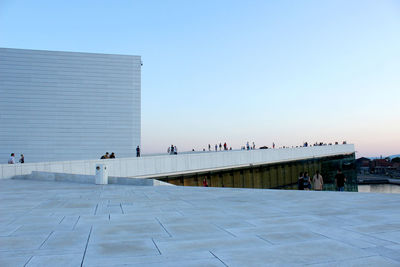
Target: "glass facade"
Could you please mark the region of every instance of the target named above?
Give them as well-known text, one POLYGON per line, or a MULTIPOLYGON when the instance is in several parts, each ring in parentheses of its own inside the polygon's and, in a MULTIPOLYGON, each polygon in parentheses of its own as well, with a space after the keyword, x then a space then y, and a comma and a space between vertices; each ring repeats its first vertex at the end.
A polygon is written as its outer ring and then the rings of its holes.
POLYGON ((357 191, 357 181, 355 165, 355 153, 352 154, 340 155, 329 157, 316 158, 304 160, 252 166, 240 168, 234 168, 226 170, 200 172, 193 174, 166 177, 158 179, 177 185, 184 186, 204 186, 204 184, 213 187, 255 188, 276 189, 298 189, 298 177, 300 172, 308 172, 311 178, 318 169, 324 180, 324 190, 331 191, 336 190, 335 181, 334 177, 340 167, 346 177, 345 191, 357 191))

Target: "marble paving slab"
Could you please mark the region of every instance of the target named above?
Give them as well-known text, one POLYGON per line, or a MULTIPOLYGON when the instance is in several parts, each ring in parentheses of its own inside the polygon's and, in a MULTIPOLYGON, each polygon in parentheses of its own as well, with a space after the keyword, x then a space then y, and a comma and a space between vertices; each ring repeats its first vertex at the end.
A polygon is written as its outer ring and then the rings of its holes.
POLYGON ((123 185, 86 185, 69 183, 4 179, 0 181, 0 266, 225 266, 400 266, 400 194, 355 193, 351 192, 327 192, 188 187, 146 187, 123 185))

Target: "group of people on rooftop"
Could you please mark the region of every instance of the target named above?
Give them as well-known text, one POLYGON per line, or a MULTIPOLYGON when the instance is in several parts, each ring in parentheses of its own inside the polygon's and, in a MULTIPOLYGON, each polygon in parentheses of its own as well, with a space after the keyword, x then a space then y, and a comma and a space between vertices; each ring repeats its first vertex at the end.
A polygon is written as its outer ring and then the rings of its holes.
POLYGON ((167 152, 168 154, 173 155, 177 155, 178 151, 176 146, 172 145, 169 147, 168 146, 167 152))
MULTIPOLYGON (((11 153, 10 157, 8 161, 8 164, 16 164, 15 153, 11 153)), ((21 163, 21 164, 25 162, 24 156, 22 153, 20 156, 19 163, 21 163)))
MULTIPOLYGON (((308 142, 304 142, 302 145, 296 146, 281 146, 276 148, 294 148, 305 147, 320 146, 333 145, 337 145, 340 143, 338 142, 332 143, 316 142, 312 145, 311 146, 308 142)), ((223 145, 220 141, 219 145, 217 144, 216 143, 214 147, 215 151, 232 150, 232 146, 228 148, 226 141, 223 145)), ((251 142, 253 143, 251 145, 247 140, 247 143, 243 146, 241 146, 240 150, 255 150, 256 148, 255 142, 251 142)), ((275 149, 276 147, 275 143, 273 142, 271 147, 266 146, 262 146, 258 148, 260 149, 271 149, 269 148, 275 149)), ((211 144, 208 144, 208 151, 212 151, 212 148, 211 144)), ((171 154, 170 151, 172 151, 172 149, 168 148, 168 153, 171 154)), ((347 142, 343 140, 343 144, 347 144, 347 142)), ((203 147, 202 151, 206 151, 205 147, 204 149, 203 147)), ((194 147, 191 151, 195 151, 194 147)))
MULTIPOLYGON (((107 152, 103 155, 102 155, 100 159, 115 159, 116 157, 114 152, 113 151, 110 155, 109 152, 107 152)), ((136 151, 136 157, 140 157, 140 148, 141 147, 137 146, 136 151)))
MULTIPOLYGON (((219 151, 225 150, 223 151, 230 150, 232 150, 232 147, 231 147, 228 149, 228 146, 226 142, 224 142, 223 146, 221 142, 220 141, 219 145, 215 144, 215 151, 218 151, 218 147, 219 147, 219 151)), ((212 145, 208 144, 209 151, 211 151, 211 146, 212 145)))
POLYGON ((107 152, 103 155, 102 155, 100 159, 113 159, 117 158, 115 157, 115 153, 113 151, 110 155, 109 152, 107 152))
MULTIPOLYGON (((220 141, 219 145, 215 143, 215 151, 218 151, 218 147, 220 152, 221 151, 233 150, 232 149, 232 147, 227 148, 229 147, 225 141, 223 145, 220 141)), ((253 141, 251 146, 248 140, 246 144, 246 145, 241 147, 241 150, 251 150, 256 149, 255 143, 253 141)), ((167 149, 167 153, 172 155, 176 155, 178 153, 177 146, 172 145, 167 149)), ((115 154, 113 151, 110 155, 107 151, 105 154, 101 156, 101 159, 113 159, 115 158, 115 154)), ((13 164, 17 163, 15 158, 15 154, 13 153, 12 152, 8 161, 8 164, 13 164)), ((140 157, 141 155, 141 150, 139 146, 137 146, 136 151, 136 157, 140 157)), ((24 163, 25 161, 24 156, 22 153, 19 160, 19 163, 24 163)), ((316 142, 313 146, 320 146, 327 145, 326 143, 320 142, 321 143, 316 142)), ((208 151, 211 151, 211 144, 208 144, 208 151)), ((305 147, 309 146, 307 142, 306 142, 302 145, 305 147)), ((264 146, 259 148, 261 149, 268 149, 268 147, 264 146)), ((275 147, 275 143, 272 143, 272 148, 274 149, 275 147)), ((343 144, 346 144, 346 141, 343 141, 343 144)), ((290 148, 284 146, 281 148, 290 148)), ((335 145, 339 144, 335 141, 335 145)), ((332 143, 327 144, 332 146, 332 143)), ((194 151, 194 149, 191 150, 194 151)), ((202 150, 205 151, 205 149, 202 150)))
MULTIPOLYGON (((252 146, 251 147, 249 143, 247 140, 246 147, 247 150, 251 150, 256 149, 255 142, 252 142, 252 146)), ((242 147, 243 151, 245 148, 243 147, 242 147)))

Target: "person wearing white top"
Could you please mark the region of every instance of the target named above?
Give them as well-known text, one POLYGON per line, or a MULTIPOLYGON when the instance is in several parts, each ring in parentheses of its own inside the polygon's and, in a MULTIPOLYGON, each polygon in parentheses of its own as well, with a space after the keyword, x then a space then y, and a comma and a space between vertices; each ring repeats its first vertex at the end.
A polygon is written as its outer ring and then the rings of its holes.
POLYGON ((8 164, 15 164, 15 157, 14 153, 11 153, 11 155, 8 161, 8 164))
POLYGON ((318 170, 317 169, 315 176, 314 174, 313 180, 314 190, 319 191, 323 190, 323 184, 324 186, 323 178, 320 174, 318 170))

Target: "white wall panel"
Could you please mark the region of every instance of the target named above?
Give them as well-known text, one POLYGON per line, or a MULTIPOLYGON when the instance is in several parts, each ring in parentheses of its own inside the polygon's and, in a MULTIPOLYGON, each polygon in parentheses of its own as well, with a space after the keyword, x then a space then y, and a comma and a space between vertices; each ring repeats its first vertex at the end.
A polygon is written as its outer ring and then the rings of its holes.
POLYGON ((140 145, 141 113, 141 58, 137 56, 31 50, 0 48, 0 163, 6 163, 11 152, 15 152, 18 159, 20 153, 24 153, 26 162, 75 160, 86 159, 96 159, 106 152, 115 152, 118 157, 130 157, 136 154, 136 145, 140 145))

